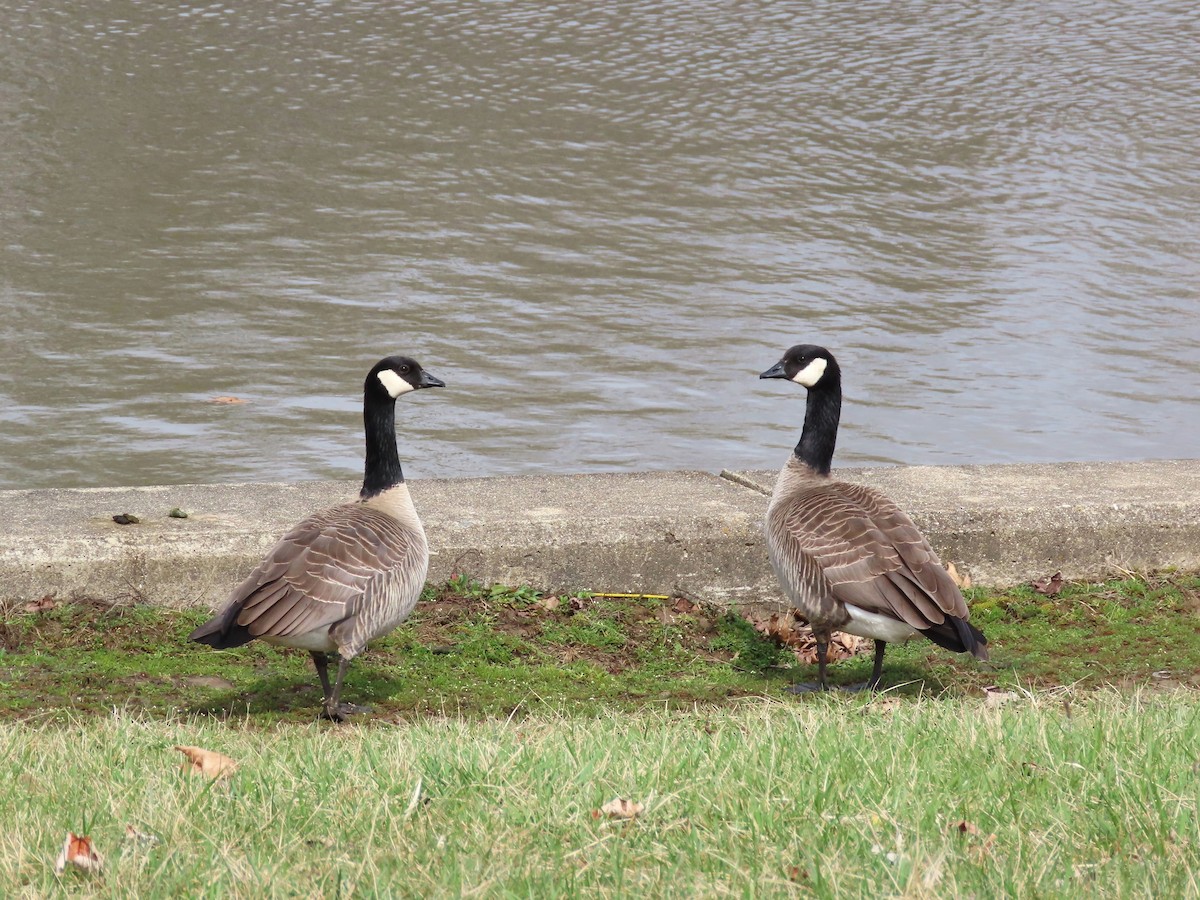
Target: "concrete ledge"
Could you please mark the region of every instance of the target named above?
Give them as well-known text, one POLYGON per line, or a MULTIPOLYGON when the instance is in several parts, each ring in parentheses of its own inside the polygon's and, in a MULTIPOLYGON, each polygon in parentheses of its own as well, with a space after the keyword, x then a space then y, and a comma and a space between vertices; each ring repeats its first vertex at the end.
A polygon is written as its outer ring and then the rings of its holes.
MULTIPOLYGON (((434 550, 430 578, 436 582, 462 571, 488 582, 528 583, 554 590, 686 592, 717 602, 751 605, 779 599, 761 537, 760 526, 775 472, 684 472, 413 481, 411 487, 434 550)), ((1007 585, 1059 570, 1068 578, 1103 576, 1117 570, 1200 569, 1200 460, 1127 463, 842 469, 838 476, 880 488, 908 510, 942 555, 970 571, 977 584, 1007 585)), ((113 598, 131 596, 169 606, 217 606, 281 533, 311 511, 355 497, 354 481, 299 484, 184 485, 129 488, 0 492, 0 516, 7 532, 0 541, 0 599, 31 599, 48 593, 113 598), (119 526, 110 517, 126 511, 140 516, 140 525, 119 526), (172 506, 188 511, 187 520, 167 517, 172 506)))

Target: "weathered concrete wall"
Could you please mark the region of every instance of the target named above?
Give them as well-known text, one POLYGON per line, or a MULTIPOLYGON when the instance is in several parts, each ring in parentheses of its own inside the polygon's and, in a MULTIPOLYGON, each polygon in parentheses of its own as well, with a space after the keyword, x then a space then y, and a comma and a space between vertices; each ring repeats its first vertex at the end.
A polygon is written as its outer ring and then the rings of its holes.
MULTIPOLYGON (((621 475, 539 476, 414 482, 410 485, 434 550, 430 576, 435 581, 463 571, 485 581, 534 584, 545 588, 689 593, 721 603, 772 603, 778 596, 759 528, 775 473, 662 472, 621 475)), ((844 469, 837 475, 881 488, 909 511, 942 555, 970 572, 976 583, 1006 585, 1060 570, 1069 578, 1100 576, 1119 570, 1200 569, 1200 460, 1130 463, 844 469)), ((0 600, 79 593, 104 598, 135 596, 163 605, 215 607, 285 529, 313 510, 354 498, 357 485, 349 481, 300 484, 252 484, 0 492, 0 600), (140 525, 119 526, 110 517, 127 511, 140 516, 140 525), (167 517, 172 506, 188 511, 187 520, 167 517)))

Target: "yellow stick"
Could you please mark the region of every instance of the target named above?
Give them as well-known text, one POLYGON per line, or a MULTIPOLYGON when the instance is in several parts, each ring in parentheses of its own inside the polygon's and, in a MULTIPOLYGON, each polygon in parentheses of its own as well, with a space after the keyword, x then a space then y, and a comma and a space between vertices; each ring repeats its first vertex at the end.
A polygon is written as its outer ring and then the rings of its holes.
POLYGON ((670 599, 669 595, 661 595, 638 593, 591 592, 592 597, 598 597, 620 599, 635 599, 639 598, 661 600, 665 600, 670 599))

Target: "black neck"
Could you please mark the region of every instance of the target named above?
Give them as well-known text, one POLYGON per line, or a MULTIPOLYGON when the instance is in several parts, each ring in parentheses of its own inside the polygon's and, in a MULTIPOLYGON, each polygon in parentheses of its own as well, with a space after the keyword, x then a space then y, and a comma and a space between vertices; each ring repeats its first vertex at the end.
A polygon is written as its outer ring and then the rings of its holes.
POLYGON ((363 485, 360 494, 360 499, 368 499, 404 481, 397 448, 395 429, 395 400, 389 397, 381 398, 367 394, 364 403, 364 422, 366 449, 363 485))
POLYGON ((805 420, 801 437, 794 450, 795 456, 819 474, 828 475, 831 469, 840 418, 842 395, 838 374, 831 365, 818 384, 808 390, 805 420))

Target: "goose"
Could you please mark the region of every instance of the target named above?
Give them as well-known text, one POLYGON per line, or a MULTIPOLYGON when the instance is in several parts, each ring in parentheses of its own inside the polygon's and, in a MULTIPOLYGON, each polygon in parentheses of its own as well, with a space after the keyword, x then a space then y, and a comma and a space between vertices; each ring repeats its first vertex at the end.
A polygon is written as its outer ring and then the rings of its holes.
POLYGON ((272 644, 309 650, 324 694, 323 716, 338 723, 369 708, 339 702, 342 685, 350 661, 365 649, 369 641, 394 629, 412 612, 424 584, 430 559, 427 541, 402 473, 395 435, 395 402, 403 393, 446 385, 407 356, 390 356, 373 365, 364 382, 363 412, 366 450, 363 482, 358 500, 309 515, 279 539, 252 573, 235 588, 222 611, 191 633, 189 639, 219 649, 237 647, 257 638, 272 644), (336 678, 331 687, 328 670, 330 653, 339 657, 336 678))
MULTIPOLYGON (((759 375, 760 379, 787 379, 807 388, 806 414, 800 439, 780 472, 766 513, 765 532, 771 564, 790 602, 810 624, 817 644, 819 690, 827 690, 826 672, 828 643, 834 630, 874 639, 875 659, 867 690, 878 689, 886 644, 922 636, 947 649, 987 659, 987 641, 982 632, 968 622, 969 611, 961 593, 925 537, 894 502, 874 489, 833 479, 830 472, 840 418, 842 397, 840 368, 829 350, 815 345, 795 345, 785 352, 779 362, 759 375)), ((812 690, 812 685, 796 687, 797 691, 812 690)))

